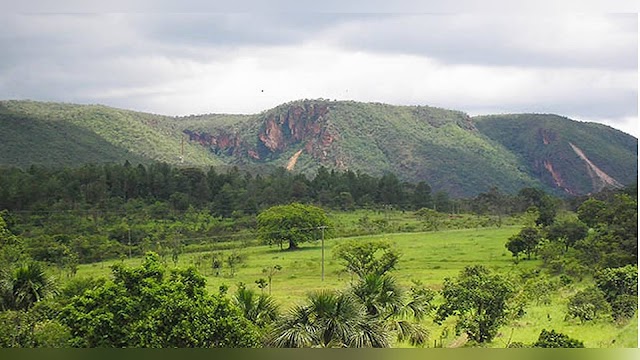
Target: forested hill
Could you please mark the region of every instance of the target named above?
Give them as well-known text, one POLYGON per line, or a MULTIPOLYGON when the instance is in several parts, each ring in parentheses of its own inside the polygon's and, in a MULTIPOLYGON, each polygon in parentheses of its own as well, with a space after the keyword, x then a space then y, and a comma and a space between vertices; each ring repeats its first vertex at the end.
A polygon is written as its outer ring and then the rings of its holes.
POLYGON ((314 175, 320 166, 332 169, 357 171, 375 176, 392 173, 402 180, 415 183, 425 181, 436 191, 445 191, 453 196, 471 196, 495 187, 504 192, 514 193, 525 187, 538 187, 560 194, 583 194, 636 182, 637 169, 637 138, 601 125, 579 122, 553 115, 526 115, 470 117, 463 112, 423 106, 400 106, 319 99, 294 101, 254 115, 228 115, 220 114, 174 117, 142 113, 106 107, 25 101, 0 101, 0 165, 27 166, 32 165, 72 165, 106 162, 148 163, 158 161, 187 166, 213 166, 232 165, 250 169, 285 167, 294 172, 314 175))
POLYGON ((638 163, 638 142, 636 138, 602 124, 579 122, 555 115, 543 114, 515 114, 513 115, 498 115, 475 117, 474 122, 477 128, 484 134, 507 149, 518 157, 518 162, 524 166, 530 176, 539 179, 543 182, 572 195, 590 193, 608 187, 617 187, 637 181, 638 163))

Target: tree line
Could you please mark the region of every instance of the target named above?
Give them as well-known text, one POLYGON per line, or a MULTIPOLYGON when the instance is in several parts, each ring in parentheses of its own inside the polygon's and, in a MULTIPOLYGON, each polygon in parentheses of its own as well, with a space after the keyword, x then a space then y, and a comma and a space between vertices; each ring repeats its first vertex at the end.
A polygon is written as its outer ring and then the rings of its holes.
MULTIPOLYGON (((540 214, 551 214, 559 205, 559 201, 538 189, 527 188, 514 195, 504 194, 494 189, 470 199, 452 199, 444 192, 434 192, 426 182, 410 183, 400 181, 394 174, 388 173, 378 177, 351 171, 341 172, 319 168, 316 175, 310 178, 278 168, 267 174, 254 174, 231 167, 227 170, 177 167, 162 163, 135 166, 127 162, 123 164, 108 164, 53 168, 34 166, 27 168, 0 168, 0 207, 8 229, 24 240, 23 245, 34 259, 52 264, 73 273, 78 264, 126 256, 140 256, 152 250, 162 257, 177 257, 188 245, 192 250, 204 243, 230 246, 223 243, 249 242, 256 238, 257 214, 269 208, 294 202, 343 211, 362 209, 416 211, 428 230, 437 230, 444 214, 461 212, 500 216, 523 212, 532 206, 541 209, 540 214)), ((364 216, 358 223, 359 232, 367 233, 384 231, 388 226, 383 220, 375 221, 364 216)))
POLYGON ((133 165, 127 161, 123 164, 92 164, 75 167, 50 167, 32 166, 26 169, 14 167, 0 168, 0 208, 12 211, 45 212, 67 210, 89 210, 122 211, 123 204, 133 200, 140 200, 147 204, 164 203, 173 211, 186 211, 191 205, 197 209, 207 209, 213 216, 230 217, 235 213, 255 214, 268 207, 295 202, 311 203, 327 208, 346 210, 358 208, 377 208, 388 206, 403 210, 417 210, 423 208, 430 208, 440 212, 514 213, 523 211, 535 202, 540 202, 544 192, 538 189, 524 189, 517 195, 505 194, 494 188, 470 199, 452 199, 447 192, 433 190, 426 181, 412 183, 401 181, 393 172, 376 177, 361 172, 329 170, 321 166, 313 177, 289 172, 283 168, 277 168, 267 174, 256 174, 233 167, 228 169, 178 167, 163 163, 133 165))

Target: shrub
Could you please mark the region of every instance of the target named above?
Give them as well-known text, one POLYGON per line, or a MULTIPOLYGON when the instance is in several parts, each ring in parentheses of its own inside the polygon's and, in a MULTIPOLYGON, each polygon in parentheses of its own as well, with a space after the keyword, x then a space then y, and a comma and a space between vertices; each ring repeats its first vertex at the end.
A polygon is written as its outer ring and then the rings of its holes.
POLYGON ((545 329, 543 329, 540 334, 537 342, 533 344, 533 347, 546 348, 584 348, 583 342, 579 340, 571 338, 567 335, 562 333, 557 332, 554 330, 548 331, 545 329))
POLYGON ((590 287, 577 293, 569 299, 568 310, 568 316, 578 318, 583 322, 593 320, 603 313, 609 313, 611 310, 610 306, 606 300, 602 291, 595 287, 590 287))

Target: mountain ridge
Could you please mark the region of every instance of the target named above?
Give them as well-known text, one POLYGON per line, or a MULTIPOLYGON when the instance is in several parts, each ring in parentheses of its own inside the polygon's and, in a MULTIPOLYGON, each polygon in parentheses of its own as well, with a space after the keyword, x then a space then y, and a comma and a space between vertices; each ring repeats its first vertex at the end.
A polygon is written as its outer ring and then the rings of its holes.
POLYGON ((54 165, 70 165, 91 162, 147 162, 160 161, 183 166, 232 166, 247 167, 276 166, 311 175, 321 166, 338 170, 359 171, 377 176, 389 172, 396 174, 402 181, 427 181, 435 191, 446 191, 455 196, 470 196, 494 188, 513 193, 524 187, 540 187, 559 194, 580 195, 637 181, 637 138, 604 125, 580 122, 552 114, 514 114, 471 116, 461 111, 425 106, 397 106, 388 104, 305 99, 292 101, 252 115, 209 114, 175 117, 131 111, 98 105, 83 105, 21 101, 0 101, 0 152, 0 165, 27 166, 31 164, 54 165), (29 141, 29 136, 38 138, 36 142, 29 141))

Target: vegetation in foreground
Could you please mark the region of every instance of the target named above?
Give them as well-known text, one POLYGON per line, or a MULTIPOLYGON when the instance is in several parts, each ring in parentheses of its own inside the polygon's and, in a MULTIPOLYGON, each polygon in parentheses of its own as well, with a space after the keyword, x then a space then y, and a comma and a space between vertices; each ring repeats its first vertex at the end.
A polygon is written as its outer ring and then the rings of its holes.
MULTIPOLYGON (((466 224, 475 216, 449 215, 427 208, 407 212, 396 228, 389 211, 381 211, 378 218, 325 215, 319 207, 297 204, 264 208, 265 221, 255 221, 256 231, 268 245, 255 246, 250 241, 228 241, 236 245, 226 249, 205 246, 188 254, 176 236, 165 234, 166 251, 148 254, 142 263, 131 255, 105 263, 80 264, 68 253, 70 237, 53 238, 63 251, 56 255, 48 246, 35 246, 27 227, 16 222, 12 214, 5 212, 0 219, 0 306, 1 346, 152 346, 159 347, 306 346, 329 347, 358 346, 499 346, 520 347, 585 346, 590 347, 637 346, 637 271, 637 191, 619 191, 577 202, 575 213, 558 211, 558 201, 534 189, 524 189, 518 197, 536 204, 518 217, 521 226, 508 226, 501 202, 488 195, 474 200, 470 205, 488 204, 485 209, 493 208, 493 217, 481 226, 476 214, 473 229, 441 230, 446 226, 466 224), (310 244, 295 243, 296 251, 280 251, 278 238, 265 235, 282 234, 281 244, 299 240, 303 230, 310 244), (335 236, 360 232, 376 234, 348 239, 335 236), (393 233, 393 229, 432 230, 427 232, 393 233), (340 228, 330 223, 332 218, 351 226, 340 228), (58 278, 53 282, 50 270, 57 268, 58 278), (318 232, 325 227, 338 231, 318 232), (41 254, 51 254, 51 262, 41 254)), ((205 224, 206 212, 192 209, 192 225, 205 224)), ((123 230, 121 246, 130 238, 129 229, 123 230)), ((29 221, 35 222, 34 213, 29 212, 29 221)))

